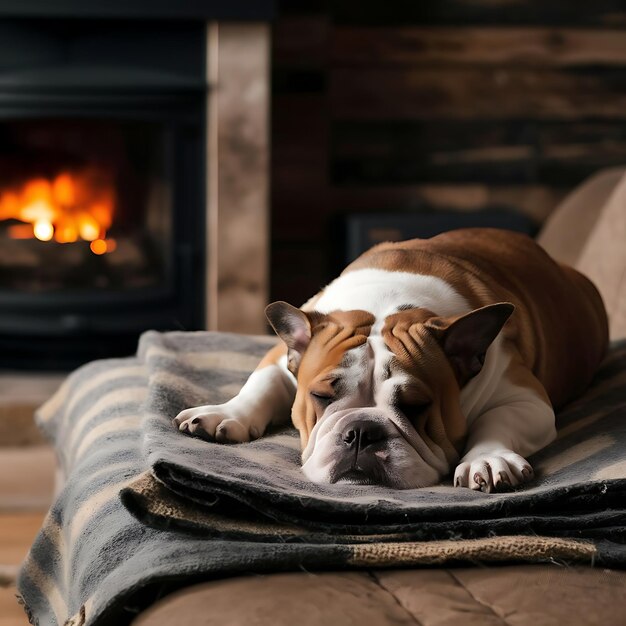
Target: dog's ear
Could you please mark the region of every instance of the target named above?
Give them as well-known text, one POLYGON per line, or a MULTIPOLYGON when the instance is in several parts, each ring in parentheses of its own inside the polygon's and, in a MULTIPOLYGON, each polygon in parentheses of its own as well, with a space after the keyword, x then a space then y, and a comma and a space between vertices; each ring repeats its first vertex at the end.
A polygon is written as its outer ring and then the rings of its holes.
POLYGON ((446 324, 435 329, 442 348, 453 368, 460 386, 462 386, 481 371, 487 350, 515 309, 514 304, 507 302, 503 302, 486 306, 472 311, 460 317, 451 320, 446 324))
POLYGON ((265 310, 266 317, 276 333, 286 344, 288 348, 288 367, 292 373, 296 374, 303 354, 312 339, 312 320, 307 313, 283 301, 278 301, 268 305, 265 310))

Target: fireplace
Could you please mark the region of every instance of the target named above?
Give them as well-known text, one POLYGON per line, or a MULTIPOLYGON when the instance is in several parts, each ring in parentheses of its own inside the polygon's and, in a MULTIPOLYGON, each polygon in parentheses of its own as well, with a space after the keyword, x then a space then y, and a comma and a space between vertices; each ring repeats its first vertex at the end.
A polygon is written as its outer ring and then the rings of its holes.
POLYGON ((90 359, 133 353, 139 333, 146 329, 196 329, 204 327, 206 172, 204 141, 207 89, 205 77, 205 24, 112 20, 54 20, 15 19, 0 21, 0 367, 69 368, 90 359))
POLYGON ((97 120, 38 119, 0 122, 0 290, 34 299, 52 294, 110 298, 143 290, 157 290, 166 284, 172 249, 172 173, 168 171, 168 143, 164 129, 155 123, 97 120))

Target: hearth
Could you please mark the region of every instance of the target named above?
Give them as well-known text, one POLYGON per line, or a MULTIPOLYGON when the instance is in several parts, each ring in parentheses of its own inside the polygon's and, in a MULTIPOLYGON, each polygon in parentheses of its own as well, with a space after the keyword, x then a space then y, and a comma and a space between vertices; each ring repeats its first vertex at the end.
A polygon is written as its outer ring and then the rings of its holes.
POLYGON ((0 123, 0 290, 26 294, 81 293, 122 294, 138 289, 157 288, 165 282, 167 265, 171 247, 171 179, 165 158, 167 151, 162 131, 157 125, 103 120, 39 120, 0 123))
POLYGON ((204 142, 207 88, 205 66, 205 23, 182 20, 174 24, 147 20, 0 19, 0 367, 68 368, 90 359, 132 353, 139 333, 146 329, 196 329, 204 326, 206 170, 204 142))

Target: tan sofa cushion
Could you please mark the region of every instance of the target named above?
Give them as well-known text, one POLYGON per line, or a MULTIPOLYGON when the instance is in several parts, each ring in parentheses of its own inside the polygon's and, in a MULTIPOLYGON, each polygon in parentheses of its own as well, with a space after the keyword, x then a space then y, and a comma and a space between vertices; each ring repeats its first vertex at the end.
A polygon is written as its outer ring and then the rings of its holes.
POLYGON ((601 292, 609 317, 610 335, 612 339, 626 337, 626 176, 624 176, 612 192, 585 244, 577 262, 576 267, 593 281, 601 292))
POLYGON ((625 173, 626 169, 620 167, 603 170, 588 179, 572 191, 554 210, 543 227, 537 238, 538 242, 556 259, 571 266, 576 266, 583 248, 601 213, 607 201, 625 173))
POLYGON ((535 626, 541 624, 616 624, 626 613, 626 573, 578 567, 567 568, 551 565, 531 565, 482 568, 455 568, 333 573, 297 573, 235 578, 199 584, 172 594, 146 610, 133 622, 133 626, 242 626, 314 626, 325 625, 342 626, 355 625, 398 626, 419 624, 423 626, 486 626, 508 624, 535 626))
POLYGON ((599 290, 603 298, 609 319, 610 335, 613 340, 626 336, 626 168, 614 168, 598 174, 572 192, 555 211, 538 237, 539 243, 554 257, 575 267, 590 278, 599 290))

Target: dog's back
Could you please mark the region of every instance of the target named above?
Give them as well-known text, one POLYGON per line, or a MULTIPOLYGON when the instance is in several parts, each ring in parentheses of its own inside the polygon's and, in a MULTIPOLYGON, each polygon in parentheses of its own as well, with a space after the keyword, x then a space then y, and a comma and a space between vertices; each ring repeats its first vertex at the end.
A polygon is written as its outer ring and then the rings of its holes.
POLYGON ((437 276, 455 287, 475 308, 503 300, 516 304, 516 311, 505 327, 505 337, 513 342, 525 363, 543 384, 554 406, 558 407, 581 393, 589 383, 606 351, 608 340, 608 321, 600 295, 588 279, 572 268, 557 263, 529 237, 513 232, 490 229, 464 229, 444 233, 430 239, 379 244, 360 257, 343 272, 367 268, 375 268, 437 276))

